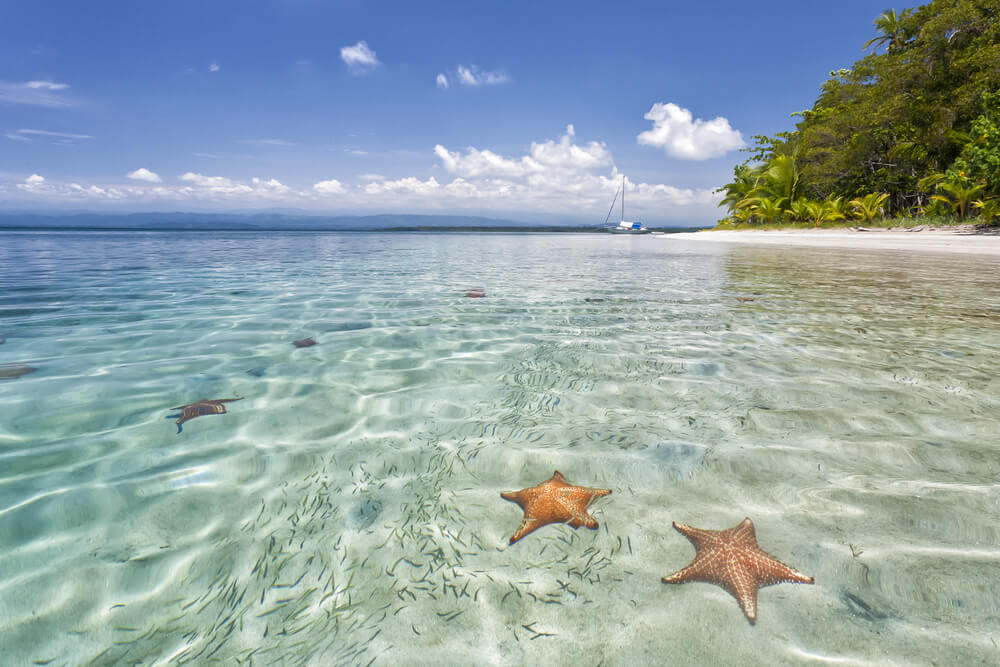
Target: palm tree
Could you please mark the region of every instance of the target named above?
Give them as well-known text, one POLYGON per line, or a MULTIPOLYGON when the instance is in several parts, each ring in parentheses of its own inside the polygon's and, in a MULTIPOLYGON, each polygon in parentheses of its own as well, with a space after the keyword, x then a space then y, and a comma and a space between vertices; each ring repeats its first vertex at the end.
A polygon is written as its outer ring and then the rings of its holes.
POLYGON ((771 160, 763 174, 763 188, 768 194, 776 199, 778 204, 784 208, 790 207, 792 202, 796 200, 800 193, 800 177, 794 157, 787 155, 779 155, 771 160))
POLYGON ((905 24, 906 20, 912 13, 912 9, 907 9, 898 15, 894 9, 887 9, 874 20, 873 24, 882 34, 865 43, 863 50, 873 47, 873 52, 877 52, 878 48, 883 45, 887 45, 887 50, 891 51, 903 45, 910 37, 909 30, 905 24))
POLYGON ((883 193, 871 193, 861 198, 853 199, 847 203, 853 208, 853 215, 867 223, 877 216, 884 216, 884 210, 883 205, 890 195, 883 193))
POLYGON ((724 196, 719 203, 719 207, 724 205, 731 211, 736 210, 740 202, 750 196, 758 184, 760 176, 760 168, 753 169, 745 165, 739 165, 734 170, 734 180, 718 189, 716 192, 725 192, 724 196))
POLYGON ((968 187, 957 181, 952 181, 939 184, 938 189, 945 192, 948 196, 936 195, 931 197, 931 201, 940 201, 950 206, 952 210, 958 214, 960 220, 964 220, 968 212, 969 207, 985 189, 985 185, 974 185, 968 187))

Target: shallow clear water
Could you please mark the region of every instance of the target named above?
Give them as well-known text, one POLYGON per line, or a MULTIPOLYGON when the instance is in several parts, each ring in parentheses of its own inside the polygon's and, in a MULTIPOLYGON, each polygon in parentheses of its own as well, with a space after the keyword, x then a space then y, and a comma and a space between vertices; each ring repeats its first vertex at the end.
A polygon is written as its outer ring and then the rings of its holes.
POLYGON ((245 664, 601 664, 838 662, 846 664, 993 663, 1000 658, 1000 425, 1000 285, 990 258, 739 247, 598 235, 101 233, 3 233, 0 244, 0 363, 28 363, 38 371, 0 382, 0 630, 5 664, 100 664, 241 661, 245 664), (762 589, 755 627, 723 589, 707 584, 663 585, 659 579, 688 564, 695 551, 671 521, 719 530, 752 517, 761 547, 816 580, 815 586, 783 584, 762 589), (574 483, 614 490, 591 505, 598 531, 549 525, 508 547, 522 511, 498 494, 538 484, 558 469, 574 483), (222 414, 193 419, 177 434, 171 408, 204 398, 244 397, 222 414), (291 342, 309 336, 319 345, 298 349, 291 342))

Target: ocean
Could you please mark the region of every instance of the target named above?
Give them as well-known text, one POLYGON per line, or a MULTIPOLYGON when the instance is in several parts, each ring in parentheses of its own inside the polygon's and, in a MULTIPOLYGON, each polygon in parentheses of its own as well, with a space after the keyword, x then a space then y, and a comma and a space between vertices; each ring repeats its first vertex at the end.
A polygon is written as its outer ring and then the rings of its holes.
POLYGON ((22 231, 0 233, 0 379, 0 640, 4 664, 448 664, 992 664, 1000 660, 1000 288, 993 259, 903 252, 736 247, 659 238, 579 234, 22 231), (751 517, 760 548, 816 581, 812 585, 784 583, 760 589, 756 624, 750 624, 731 594, 710 583, 663 584, 660 579, 690 564, 696 551, 672 522, 721 531, 751 517), (589 505, 597 530, 552 523, 508 545, 524 514, 499 494, 537 485, 559 470, 572 484, 612 490, 589 505), (224 414, 207 414, 176 424, 180 406, 231 397, 224 414))

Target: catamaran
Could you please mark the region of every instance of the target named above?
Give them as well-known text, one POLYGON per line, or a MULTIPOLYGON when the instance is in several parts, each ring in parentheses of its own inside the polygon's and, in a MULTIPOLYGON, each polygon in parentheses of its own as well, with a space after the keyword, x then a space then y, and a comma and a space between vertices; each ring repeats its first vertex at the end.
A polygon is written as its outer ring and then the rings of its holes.
POLYGON ((625 177, 623 173, 622 180, 622 186, 620 190, 616 192, 615 198, 612 203, 604 223, 604 229, 612 233, 635 234, 640 234, 649 233, 649 230, 640 221, 626 221, 624 212, 625 198, 625 177), (608 225, 608 221, 620 191, 622 201, 621 204, 621 218, 618 225, 608 225))

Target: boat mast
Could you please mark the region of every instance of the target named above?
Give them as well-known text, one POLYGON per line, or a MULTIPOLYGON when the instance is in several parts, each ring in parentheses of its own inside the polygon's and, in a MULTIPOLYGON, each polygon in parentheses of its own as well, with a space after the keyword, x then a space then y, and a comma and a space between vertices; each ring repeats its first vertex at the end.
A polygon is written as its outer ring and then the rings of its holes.
POLYGON ((624 215, 625 187, 625 175, 623 174, 622 197, 622 207, 621 220, 623 221, 625 220, 624 215))

